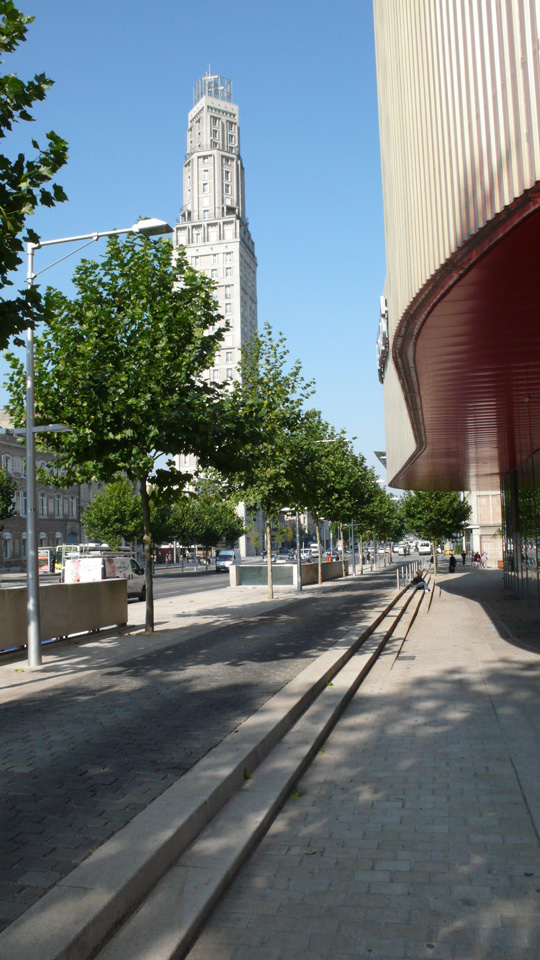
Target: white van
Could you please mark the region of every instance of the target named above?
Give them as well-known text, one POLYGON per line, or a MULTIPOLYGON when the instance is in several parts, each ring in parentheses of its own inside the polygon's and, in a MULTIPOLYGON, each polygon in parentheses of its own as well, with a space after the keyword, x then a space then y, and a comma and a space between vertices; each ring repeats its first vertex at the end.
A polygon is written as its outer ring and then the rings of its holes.
POLYGON ((128 598, 135 597, 141 601, 146 600, 146 589, 144 572, 134 557, 123 554, 97 554, 91 555, 66 555, 62 572, 61 581, 65 583, 74 583, 95 582, 105 579, 126 579, 128 598))
POLYGON ((230 566, 241 563, 241 558, 239 550, 231 549, 220 550, 216 558, 216 572, 226 572, 230 566))
POLYGON ((426 555, 430 556, 432 551, 432 544, 428 541, 418 541, 418 551, 419 555, 426 555))

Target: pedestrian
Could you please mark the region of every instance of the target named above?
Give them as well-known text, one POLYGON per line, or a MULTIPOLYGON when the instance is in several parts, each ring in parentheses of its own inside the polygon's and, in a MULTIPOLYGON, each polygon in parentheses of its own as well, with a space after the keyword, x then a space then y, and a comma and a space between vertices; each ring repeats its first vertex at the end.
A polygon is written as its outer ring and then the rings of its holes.
POLYGON ((452 554, 449 559, 449 573, 451 573, 455 572, 456 566, 456 559, 454 555, 452 554))
POLYGON ((464 549, 463 549, 461 553, 462 560, 463 566, 465 566, 466 560, 466 553, 464 549))
POLYGON ((479 552, 475 552, 474 557, 474 566, 478 569, 480 565, 481 559, 479 552))
POLYGON ((422 589, 426 592, 429 592, 429 588, 425 582, 420 572, 418 572, 412 579, 410 584, 410 588, 414 590, 422 589))
POLYGON ((481 559, 481 565, 483 569, 487 568, 487 554, 485 550, 482 552, 481 559))

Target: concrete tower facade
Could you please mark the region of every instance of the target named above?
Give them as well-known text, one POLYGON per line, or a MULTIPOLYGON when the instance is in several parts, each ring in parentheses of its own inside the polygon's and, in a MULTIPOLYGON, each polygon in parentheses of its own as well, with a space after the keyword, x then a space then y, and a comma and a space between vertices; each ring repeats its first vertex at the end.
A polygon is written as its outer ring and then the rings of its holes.
MULTIPOLYGON (((244 170, 240 152, 239 109, 232 99, 232 81, 209 71, 193 85, 193 107, 188 115, 187 148, 183 169, 183 204, 174 233, 174 245, 185 249, 188 261, 192 267, 205 273, 217 283, 216 298, 223 321, 230 328, 224 332, 222 346, 216 355, 214 366, 207 374, 216 382, 236 378, 242 346, 248 342, 257 328, 257 297, 255 248, 246 216, 244 170)), ((193 456, 183 455, 178 458, 179 469, 192 470, 195 465, 193 456)), ((243 554, 254 553, 258 542, 242 537, 241 548, 243 554)))

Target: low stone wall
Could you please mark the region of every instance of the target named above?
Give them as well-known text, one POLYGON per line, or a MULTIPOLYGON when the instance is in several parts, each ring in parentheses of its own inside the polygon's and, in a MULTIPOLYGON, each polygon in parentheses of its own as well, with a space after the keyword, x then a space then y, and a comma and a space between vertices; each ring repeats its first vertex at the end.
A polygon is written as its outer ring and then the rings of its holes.
MULTIPOLYGON (((236 564, 229 567, 230 585, 234 587, 247 586, 262 586, 268 584, 268 571, 266 562, 259 564, 236 564)), ((273 565, 273 581, 275 586, 287 586, 296 587, 297 581, 297 567, 295 563, 273 565)), ((322 562, 323 581, 342 577, 342 561, 322 562)), ((318 564, 301 564, 302 580, 302 585, 318 583, 318 564)), ((346 577, 348 574, 348 561, 345 561, 346 577)))
MULTIPOLYGON (((95 630, 108 626, 127 624, 128 619, 127 604, 127 580, 110 579, 93 583, 65 584, 44 584, 39 586, 41 640, 47 640, 95 630)), ((26 587, 0 589, 0 650, 26 645, 27 640, 27 594, 26 587)))

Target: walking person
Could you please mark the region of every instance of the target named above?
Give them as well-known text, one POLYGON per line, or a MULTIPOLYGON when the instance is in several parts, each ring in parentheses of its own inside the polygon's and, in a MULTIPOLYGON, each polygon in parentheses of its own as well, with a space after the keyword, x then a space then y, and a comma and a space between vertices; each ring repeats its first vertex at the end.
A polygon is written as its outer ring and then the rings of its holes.
POLYGON ((461 553, 462 560, 463 566, 465 566, 466 560, 466 553, 464 549, 463 549, 461 553))

